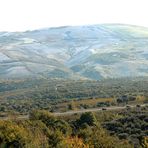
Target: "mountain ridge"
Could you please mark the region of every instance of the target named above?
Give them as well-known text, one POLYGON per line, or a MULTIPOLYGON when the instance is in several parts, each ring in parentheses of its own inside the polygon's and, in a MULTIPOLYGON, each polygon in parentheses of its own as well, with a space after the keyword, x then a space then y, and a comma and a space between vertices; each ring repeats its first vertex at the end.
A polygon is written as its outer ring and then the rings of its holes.
POLYGON ((84 79, 91 79, 114 78, 125 77, 148 76, 148 28, 130 25, 120 24, 99 24, 101 25, 77 26, 67 26, 55 28, 51 28, 32 31, 20 32, 10 32, 0 33, 0 78, 3 79, 7 78, 36 77, 41 76, 49 78, 61 78, 84 79))

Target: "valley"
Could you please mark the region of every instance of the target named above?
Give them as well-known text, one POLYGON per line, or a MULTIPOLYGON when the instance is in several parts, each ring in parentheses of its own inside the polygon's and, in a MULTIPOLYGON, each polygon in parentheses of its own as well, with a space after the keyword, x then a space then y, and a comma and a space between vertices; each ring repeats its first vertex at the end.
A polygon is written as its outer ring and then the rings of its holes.
POLYGON ((36 109, 44 109, 53 112, 64 112, 70 110, 77 110, 101 107, 118 106, 122 106, 128 104, 139 104, 147 103, 148 95, 147 88, 148 90, 148 81, 147 77, 139 77, 135 78, 128 78, 112 79, 97 81, 80 80, 50 79, 27 79, 0 81, 0 112, 15 112, 21 114, 28 114, 31 110, 36 109))

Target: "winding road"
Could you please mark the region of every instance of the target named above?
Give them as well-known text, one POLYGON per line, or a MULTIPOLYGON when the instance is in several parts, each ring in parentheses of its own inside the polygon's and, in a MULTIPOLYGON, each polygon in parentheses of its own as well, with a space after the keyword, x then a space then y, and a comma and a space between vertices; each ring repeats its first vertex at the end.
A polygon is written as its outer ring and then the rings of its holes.
MULTIPOLYGON (((84 109, 82 110, 75 110, 64 112, 54 112, 53 115, 58 116, 71 115, 75 114, 79 114, 87 112, 95 112, 102 111, 115 110, 119 110, 127 108, 133 108, 137 106, 135 105, 129 105, 125 106, 116 106, 101 108, 84 109)), ((29 115, 25 115, 23 116, 19 116, 15 117, 15 119, 26 120, 24 119, 29 119, 29 115)), ((10 117, 0 117, 0 120, 9 120, 13 118, 10 117)), ((148 104, 143 104, 138 107, 141 107, 148 106, 148 104)))

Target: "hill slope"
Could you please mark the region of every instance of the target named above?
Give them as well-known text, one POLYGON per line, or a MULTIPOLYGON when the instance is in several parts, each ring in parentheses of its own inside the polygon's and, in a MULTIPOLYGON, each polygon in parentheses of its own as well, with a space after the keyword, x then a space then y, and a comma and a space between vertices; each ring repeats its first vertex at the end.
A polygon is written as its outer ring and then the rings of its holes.
POLYGON ((114 78, 121 77, 148 76, 148 30, 147 28, 135 26, 118 24, 101 24, 103 25, 80 26, 69 26, 54 28, 23 32, 0 32, 0 78, 15 78, 34 77, 63 78, 84 79, 88 78, 89 79, 114 78))

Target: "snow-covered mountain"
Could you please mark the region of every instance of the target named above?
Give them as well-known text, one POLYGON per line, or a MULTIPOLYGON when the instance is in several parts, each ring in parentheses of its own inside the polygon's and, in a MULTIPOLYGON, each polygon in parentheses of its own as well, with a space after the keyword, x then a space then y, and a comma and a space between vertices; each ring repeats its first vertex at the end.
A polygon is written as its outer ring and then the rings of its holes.
POLYGON ((117 24, 104 24, 100 25, 80 26, 69 26, 31 31, 21 32, 0 32, 0 78, 13 78, 36 77, 61 78, 86 79, 86 78, 90 79, 113 78, 121 77, 148 76, 148 28, 141 27, 137 26, 117 24))

